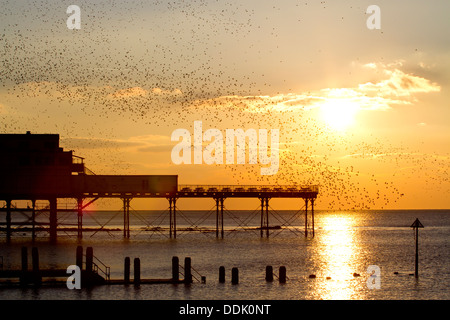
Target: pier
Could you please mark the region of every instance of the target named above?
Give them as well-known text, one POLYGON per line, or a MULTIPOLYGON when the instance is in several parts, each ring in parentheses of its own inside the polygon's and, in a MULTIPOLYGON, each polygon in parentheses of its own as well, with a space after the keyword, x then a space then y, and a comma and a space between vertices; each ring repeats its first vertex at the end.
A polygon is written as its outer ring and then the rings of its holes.
MULTIPOLYGON (((0 159, 0 202, 4 203, 0 210, 5 218, 0 223, 0 230, 6 234, 6 239, 10 240, 14 232, 31 231, 31 236, 34 240, 38 231, 48 231, 50 241, 56 242, 58 231, 74 229, 61 227, 58 218, 58 213, 66 212, 76 214, 77 218, 76 230, 78 240, 83 238, 83 213, 92 203, 102 198, 116 198, 122 200, 123 228, 123 238, 127 239, 131 238, 130 223, 130 210, 132 200, 136 198, 163 198, 168 200, 169 238, 177 238, 177 213, 179 209, 178 202, 184 198, 210 198, 215 205, 216 223, 215 228, 216 238, 224 238, 224 216, 226 200, 234 198, 257 198, 260 204, 257 209, 260 215, 259 237, 269 237, 271 229, 275 227, 270 225, 270 200, 276 198, 290 198, 299 199, 299 208, 296 214, 304 216, 304 237, 309 238, 314 237, 314 204, 319 192, 317 185, 186 185, 178 184, 178 175, 96 175, 85 166, 84 158, 74 155, 72 151, 64 151, 59 145, 59 134, 33 134, 29 132, 25 134, 0 134, 0 146, 6 155, 0 159), (75 201, 76 205, 72 208, 58 206, 58 201, 68 199, 75 201), (24 200, 32 203, 24 209, 14 205, 13 200, 24 200), (39 214, 48 216, 48 223, 37 223, 36 218, 39 214), (19 223, 12 221, 12 214, 24 216, 26 220, 19 223), (42 203, 39 207, 36 202, 42 203)), ((95 232, 108 230, 101 225, 95 232)))

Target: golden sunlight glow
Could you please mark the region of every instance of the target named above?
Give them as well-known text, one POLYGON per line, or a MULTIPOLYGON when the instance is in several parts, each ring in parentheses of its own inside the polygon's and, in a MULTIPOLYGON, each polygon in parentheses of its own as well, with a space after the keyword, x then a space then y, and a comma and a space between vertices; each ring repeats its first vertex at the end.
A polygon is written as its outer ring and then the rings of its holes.
POLYGON ((347 99, 328 99, 321 107, 321 114, 322 118, 328 125, 334 129, 339 130, 343 130, 353 124, 355 119, 355 116, 359 108, 358 104, 354 102, 347 99))
POLYGON ((321 299, 349 299, 354 298, 356 293, 352 279, 353 267, 355 263, 354 259, 357 259, 357 245, 353 236, 352 226, 353 222, 350 216, 344 215, 332 215, 325 217, 323 224, 323 233, 321 240, 323 247, 321 258, 326 262, 323 268, 326 275, 331 277, 331 280, 322 283, 318 290, 321 299))

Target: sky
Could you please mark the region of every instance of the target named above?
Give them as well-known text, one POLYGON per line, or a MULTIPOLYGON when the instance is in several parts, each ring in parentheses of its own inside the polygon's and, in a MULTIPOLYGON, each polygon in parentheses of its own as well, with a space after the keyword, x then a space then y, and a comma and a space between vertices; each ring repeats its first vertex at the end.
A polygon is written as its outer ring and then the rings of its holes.
MULTIPOLYGON (((178 174, 179 184, 235 185, 290 184, 303 185, 314 184, 320 187, 316 205, 320 209, 450 209, 449 191, 450 137, 450 58, 450 2, 445 0, 421 1, 219 1, 213 0, 175 1, 2 1, 0 19, 0 133, 59 133, 61 146, 85 158, 86 166, 97 174, 178 174), (218 129, 225 135, 227 129, 279 129, 279 169, 275 175, 261 175, 262 163, 228 164, 174 164, 170 154, 178 142, 170 140, 173 130, 185 129, 194 134, 194 121, 202 121, 203 130, 218 129), (66 9, 72 4, 80 7, 81 29, 68 29, 66 9), (371 4, 380 7, 380 29, 369 29, 366 22, 373 14, 365 12, 371 4)), ((232 201, 229 208, 252 209, 258 202, 232 201)), ((134 200, 138 208, 155 208, 166 204, 140 200, 134 200)), ((301 206, 298 200, 282 201, 273 206, 289 209, 301 206)), ((184 208, 195 208, 196 203, 185 203, 184 208)))

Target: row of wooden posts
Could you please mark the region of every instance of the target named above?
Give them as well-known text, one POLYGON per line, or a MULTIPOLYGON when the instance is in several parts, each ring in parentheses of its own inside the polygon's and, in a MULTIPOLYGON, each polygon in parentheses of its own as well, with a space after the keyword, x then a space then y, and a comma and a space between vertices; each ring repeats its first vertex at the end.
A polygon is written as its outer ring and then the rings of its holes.
MULTIPOLYGON (((172 259, 172 279, 173 283, 182 283, 189 284, 193 282, 192 263, 190 257, 186 257, 184 261, 184 267, 182 267, 184 271, 184 279, 180 280, 180 266, 178 257, 174 256, 172 259)), ((273 271, 273 266, 266 266, 266 271, 265 280, 268 282, 274 282, 274 276, 278 279, 279 283, 285 283, 288 278, 286 274, 286 266, 280 266, 278 276, 273 271)), ((140 272, 140 258, 134 258, 134 274, 133 285, 140 285, 141 281, 140 272)), ((131 284, 130 275, 130 265, 131 261, 129 257, 126 257, 124 263, 124 284, 131 284)), ((237 267, 233 267, 231 271, 231 284, 239 284, 239 270, 237 267)), ((225 274, 225 266, 219 266, 219 283, 225 283, 226 276, 225 274)), ((201 275, 201 282, 206 283, 206 277, 201 275)))
MULTIPOLYGON (((274 276, 278 278, 279 283, 285 283, 288 278, 286 274, 286 267, 284 266, 280 266, 279 268, 279 272, 278 277, 273 271, 273 267, 271 266, 266 266, 266 270, 265 279, 268 282, 273 282, 274 278, 274 276)), ((238 284, 239 282, 239 270, 237 267, 233 267, 231 271, 231 283, 234 284, 238 284)), ((219 282, 221 283, 225 283, 225 267, 220 265, 219 270, 219 282)))
POLYGON ((36 285, 40 285, 42 281, 42 278, 39 267, 39 253, 37 247, 32 247, 32 270, 30 273, 28 270, 28 251, 27 247, 21 247, 21 267, 20 284, 23 286, 30 282, 36 285))

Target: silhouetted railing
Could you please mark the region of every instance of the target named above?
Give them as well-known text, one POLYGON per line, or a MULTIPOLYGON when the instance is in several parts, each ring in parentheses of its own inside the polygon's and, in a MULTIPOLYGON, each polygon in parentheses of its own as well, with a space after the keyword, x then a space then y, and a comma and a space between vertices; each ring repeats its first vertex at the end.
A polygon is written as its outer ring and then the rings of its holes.
POLYGON ((97 257, 93 256, 93 257, 98 263, 102 265, 103 268, 100 268, 98 264, 94 262, 93 263, 93 269, 98 275, 99 273, 99 271, 104 275, 106 280, 109 281, 110 279, 110 267, 106 266, 103 262, 98 259, 97 257))
POLYGON ((319 189, 318 185, 178 185, 178 192, 240 192, 311 192, 318 193, 319 189))

